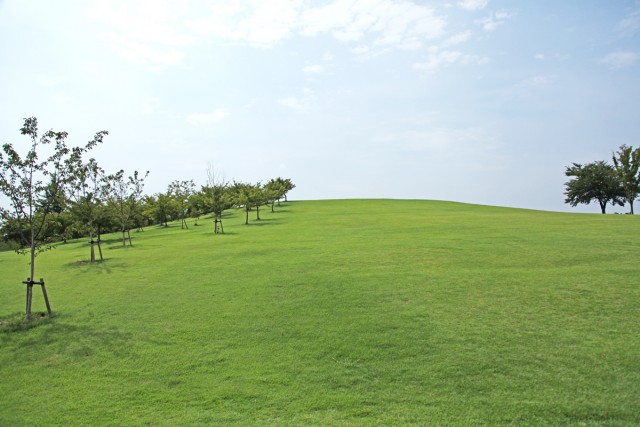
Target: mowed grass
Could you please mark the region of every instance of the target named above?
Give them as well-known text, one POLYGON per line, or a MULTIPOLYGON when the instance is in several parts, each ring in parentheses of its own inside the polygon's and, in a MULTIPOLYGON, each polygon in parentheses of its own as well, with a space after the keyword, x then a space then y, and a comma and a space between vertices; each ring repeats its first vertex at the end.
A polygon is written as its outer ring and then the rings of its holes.
MULTIPOLYGON (((107 236, 104 264, 88 265, 89 250, 86 241, 68 243, 38 257, 36 275, 44 277, 56 316, 49 322, 27 330, 0 332, 0 425, 471 425, 631 426, 640 424, 640 242, 640 218, 633 216, 554 213, 428 201, 386 200, 292 201, 245 227, 242 211, 225 217, 225 235, 213 235, 212 219, 201 219, 198 227, 149 228, 134 235, 134 247, 121 248, 116 235, 107 236)), ((24 310, 24 280, 28 274, 27 257, 0 252, 0 318, 9 318, 24 310)), ((34 309, 45 310, 39 287, 34 288, 34 309)))

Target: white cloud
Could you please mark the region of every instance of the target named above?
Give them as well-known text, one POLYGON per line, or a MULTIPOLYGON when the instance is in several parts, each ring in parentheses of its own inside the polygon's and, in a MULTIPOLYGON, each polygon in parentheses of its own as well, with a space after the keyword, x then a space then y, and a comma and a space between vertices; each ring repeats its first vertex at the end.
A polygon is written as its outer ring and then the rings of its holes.
MULTIPOLYGON (((366 45, 380 53, 391 49, 412 50, 420 49, 426 41, 438 38, 445 34, 446 18, 437 14, 433 7, 407 0, 332 0, 323 4, 298 0, 250 0, 234 2, 221 1, 186 3, 143 0, 139 1, 107 0, 98 2, 90 15, 99 22, 106 24, 105 39, 119 50, 126 59, 174 66, 183 60, 187 46, 213 39, 223 43, 242 44, 259 48, 271 48, 286 39, 295 35, 310 37, 328 34, 340 42, 366 45)), ((462 2, 467 7, 472 7, 471 3, 462 2)))
POLYGON ((315 94, 313 90, 308 88, 303 88, 301 96, 290 96, 284 97, 278 100, 278 103, 283 106, 291 109, 299 113, 303 113, 308 111, 312 105, 315 98, 315 94))
POLYGON ((555 81, 555 77, 547 75, 537 75, 527 79, 520 83, 521 86, 525 86, 541 88, 545 88, 551 86, 555 81))
POLYGON ((176 65, 182 62, 184 56, 183 52, 174 47, 164 48, 160 48, 153 47, 148 43, 137 41, 118 34, 113 33, 104 35, 104 40, 113 46, 120 54, 124 58, 132 62, 144 64, 150 64, 153 66, 167 66, 176 65))
POLYGON ((305 74, 321 74, 325 72, 325 70, 323 66, 316 64, 314 65, 310 65, 306 66, 302 69, 305 74))
POLYGON ((488 0, 460 0, 462 1, 458 1, 457 5, 461 8, 469 11, 473 11, 483 9, 488 4, 488 0))
POLYGON ((479 170, 489 169, 498 170, 503 169, 507 163, 507 159, 498 152, 498 145, 493 136, 482 127, 459 128, 443 127, 434 127, 433 129, 421 130, 408 130, 378 137, 375 141, 384 144, 391 144, 405 151, 416 153, 428 153, 442 160, 454 159, 458 161, 472 161, 472 169, 479 170))
POLYGON ((627 14, 625 18, 620 21, 616 26, 616 28, 620 35, 627 37, 631 37, 635 35, 640 29, 640 8, 639 10, 635 10, 627 14))
POLYGON ((526 78, 511 86, 505 89, 504 93, 507 97, 526 98, 541 91, 541 90, 551 88, 556 84, 556 77, 552 75, 541 75, 536 75, 526 78))
POLYGON ((640 58, 640 53, 636 52, 622 51, 616 51, 609 54, 602 58, 599 62, 607 66, 612 69, 616 69, 625 68, 634 65, 640 58))
POLYGON ((226 109, 222 108, 218 108, 211 112, 207 113, 194 113, 190 114, 187 118, 187 122, 192 125, 204 125, 213 124, 221 121, 228 117, 229 113, 226 109))
POLYGON ((163 1, 98 1, 89 12, 90 17, 99 23, 106 26, 102 31, 102 40, 113 47, 126 59, 134 62, 151 64, 153 66, 167 66, 179 64, 184 59, 183 47, 191 44, 196 40, 193 36, 185 33, 181 27, 181 10, 169 2, 163 1))
POLYGON ((439 49, 434 47, 429 49, 429 54, 426 62, 413 64, 414 70, 431 72, 440 67, 458 63, 462 65, 475 64, 482 65, 488 63, 489 59, 486 57, 482 57, 463 53, 459 51, 445 50, 440 51, 439 49))
POLYGON ((468 30, 465 31, 460 33, 458 33, 450 37, 446 40, 444 44, 448 46, 451 46, 461 44, 467 41, 470 37, 472 33, 468 30))
POLYGON ((150 115, 156 112, 160 106, 161 102, 159 98, 155 97, 150 97, 148 98, 143 100, 141 104, 141 110, 142 114, 146 115, 150 115))
POLYGON ((543 60, 545 59, 545 55, 541 53, 534 55, 535 59, 539 60, 543 60))
POLYGON ((506 20, 512 18, 516 14, 505 10, 500 10, 490 14, 487 18, 486 18, 479 21, 483 29, 488 32, 493 31, 499 26, 503 24, 506 20))

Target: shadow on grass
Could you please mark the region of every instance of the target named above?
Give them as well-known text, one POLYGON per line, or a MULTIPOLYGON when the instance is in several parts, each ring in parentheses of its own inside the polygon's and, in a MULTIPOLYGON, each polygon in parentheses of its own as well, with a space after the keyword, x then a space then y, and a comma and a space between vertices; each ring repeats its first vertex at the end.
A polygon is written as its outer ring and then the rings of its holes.
POLYGON ((213 236, 214 238, 226 236, 232 236, 237 235, 240 233, 226 231, 223 233, 215 233, 212 231, 208 232, 207 232, 203 235, 208 236, 213 236))
POLYGON ((263 218, 259 220, 254 219, 249 221, 249 224, 244 224, 242 225, 255 226, 261 226, 272 225, 281 222, 281 219, 277 218, 263 218))
POLYGON ((0 327, 0 341, 3 347, 15 347, 17 351, 13 351, 15 358, 23 358, 27 353, 38 359, 38 353, 46 347, 50 350, 41 354, 52 353, 59 355, 65 355, 72 358, 85 357, 102 352, 106 352, 119 357, 132 354, 131 345, 133 334, 121 332, 114 327, 107 329, 93 327, 89 324, 73 324, 65 322, 65 317, 63 313, 54 313, 52 317, 43 316, 39 313, 33 313, 31 321, 27 323, 24 319, 24 314, 15 314, 6 318, 11 322, 6 326, 0 327), (30 335, 27 331, 36 327, 46 325, 46 332, 30 335))
POLYGON ((55 313, 50 316, 48 316, 46 312, 32 312, 31 319, 27 322, 25 313, 16 313, 6 316, 0 317, 0 333, 5 333, 25 331, 51 322, 53 317, 55 317, 55 313))
POLYGON ((80 267, 80 271, 84 273, 93 272, 97 271, 106 273, 111 274, 115 270, 121 271, 125 270, 130 266, 124 262, 113 263, 115 262, 110 262, 110 258, 106 258, 102 261, 97 261, 91 264, 90 260, 79 260, 68 263, 67 262, 67 266, 72 267, 80 267))

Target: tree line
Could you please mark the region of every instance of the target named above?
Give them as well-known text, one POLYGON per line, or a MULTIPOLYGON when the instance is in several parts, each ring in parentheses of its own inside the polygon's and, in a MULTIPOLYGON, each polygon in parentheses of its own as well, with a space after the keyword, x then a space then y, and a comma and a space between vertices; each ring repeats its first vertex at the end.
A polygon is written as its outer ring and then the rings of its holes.
POLYGON ((634 202, 640 194, 640 148, 635 149, 631 146, 623 145, 612 156, 612 164, 603 160, 585 164, 574 163, 566 168, 565 175, 572 178, 565 185, 565 203, 575 207, 579 204, 590 204, 598 201, 602 214, 606 214, 606 208, 608 204, 623 206, 628 204, 630 214, 634 214, 634 202))
POLYGON ((31 288, 34 284, 41 285, 49 309, 43 280, 35 281, 35 259, 37 254, 52 248, 56 242, 65 242, 69 239, 88 237, 90 245, 90 262, 97 262, 96 251, 103 261, 100 236, 104 233, 120 231, 122 245, 132 245, 130 230, 156 224, 167 226, 170 221, 180 220, 182 229, 188 228, 187 217, 197 218, 206 214, 213 214, 215 233, 224 232, 222 221, 225 210, 241 207, 246 214, 244 224, 249 224, 249 212, 255 210, 258 221, 260 206, 270 206, 272 210, 295 186, 290 179, 276 178, 264 183, 228 182, 215 174, 211 166, 207 170, 207 182, 198 189, 193 180, 173 180, 165 191, 151 195, 144 195, 144 185, 150 171, 127 174, 122 170, 108 174, 89 153, 108 136, 107 130, 99 131, 87 144, 71 148, 65 143, 69 133, 50 130, 40 135, 36 117, 25 118, 20 133, 30 139, 30 147, 24 156, 10 143, 3 144, 0 154, 0 194, 9 200, 0 204, 0 233, 5 243, 11 243, 16 251, 30 256, 30 275, 24 283, 28 285, 27 302, 27 319, 30 315, 31 288))

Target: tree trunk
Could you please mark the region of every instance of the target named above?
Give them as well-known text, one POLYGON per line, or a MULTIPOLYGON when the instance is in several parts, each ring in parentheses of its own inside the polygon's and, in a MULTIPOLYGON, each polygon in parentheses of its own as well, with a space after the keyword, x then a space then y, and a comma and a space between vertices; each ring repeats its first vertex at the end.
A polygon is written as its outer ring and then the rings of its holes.
POLYGON ((95 262, 95 252, 94 245, 95 243, 93 237, 93 233, 94 232, 90 231, 90 262, 93 263, 95 262))
POLYGON ((601 213, 604 214, 606 213, 606 202, 600 201, 599 202, 601 209, 601 213))
POLYGON ((245 225, 248 225, 249 223, 249 208, 247 207, 245 207, 246 215, 245 225))
POLYGON ((101 237, 100 226, 98 226, 97 243, 98 248, 101 262, 104 261, 104 260, 101 248, 101 237))
POLYGON ((132 241, 130 231, 130 229, 127 229, 127 233, 130 247, 132 246, 132 241))
POLYGON ((33 227, 31 227, 31 235, 30 258, 30 276, 27 280, 28 284, 27 283, 26 308, 26 320, 29 321, 31 316, 32 296, 32 284, 34 279, 35 273, 35 250, 36 252, 35 243, 35 237, 33 227))
POLYGON ((121 229, 122 233, 122 243, 123 247, 126 246, 125 230, 125 226, 123 224, 121 229))
POLYGON ((256 206, 256 220, 260 220, 259 213, 259 206, 256 206))

